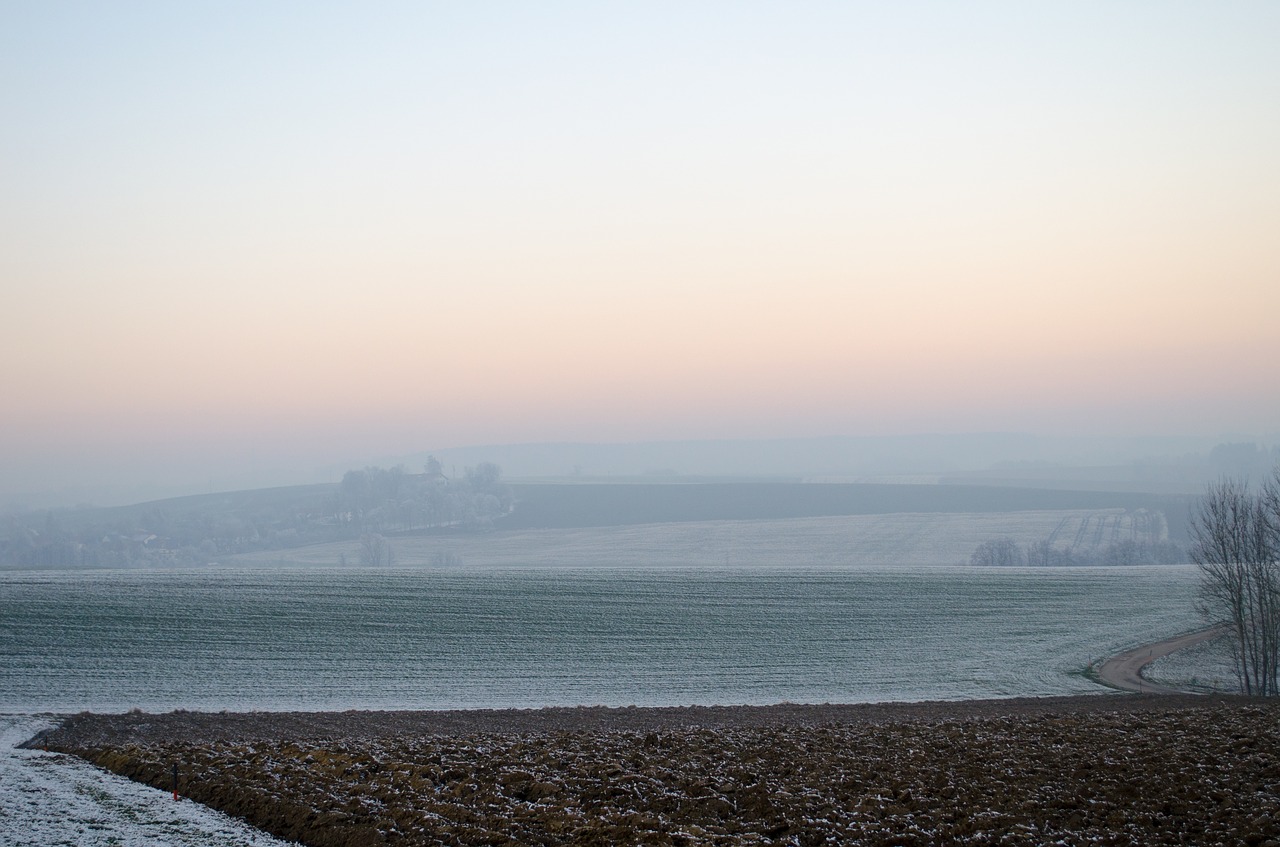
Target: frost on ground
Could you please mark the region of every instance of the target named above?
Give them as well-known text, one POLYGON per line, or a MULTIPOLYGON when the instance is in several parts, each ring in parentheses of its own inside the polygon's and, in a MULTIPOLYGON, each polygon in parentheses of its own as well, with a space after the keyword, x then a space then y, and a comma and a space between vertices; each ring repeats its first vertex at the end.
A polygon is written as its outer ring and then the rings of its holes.
POLYGON ((363 845, 721 845, 1011 845, 1151 845, 1280 847, 1280 704, 1225 698, 1131 696, 1008 701, 759 708, 502 711, 467 714, 394 713, 90 716, 70 723, 57 740, 117 771, 161 784, 174 756, 188 763, 192 795, 258 822, 264 828, 323 847, 363 845))
POLYGON ((1144 669, 1143 675, 1151 681, 1188 690, 1234 693, 1239 690, 1239 682, 1232 661, 1234 636, 1229 633, 1174 652, 1155 660, 1144 669))
POLYGON ((47 717, 24 715, 0 715, 0 847, 106 847, 154 847, 161 844, 176 847, 282 847, 287 844, 224 814, 185 799, 175 804, 171 795, 99 769, 71 755, 16 748, 55 722, 47 717))
MULTIPOLYGON (((753 567, 853 565, 953 565, 967 562, 978 543, 1007 535, 1022 545, 1048 538, 1079 553, 1104 549, 1112 541, 1140 537, 1133 515, 1119 509, 990 512, 903 513, 771 519, 677 522, 563 529, 529 529, 467 535, 429 535, 396 537, 394 544, 396 561, 403 566, 429 565, 450 556, 470 567, 598 567, 607 562, 611 568, 694 567, 753 567)), ((282 564, 332 565, 342 560, 359 561, 359 552, 352 540, 288 549, 244 554, 222 559, 223 563, 257 566, 282 564)))

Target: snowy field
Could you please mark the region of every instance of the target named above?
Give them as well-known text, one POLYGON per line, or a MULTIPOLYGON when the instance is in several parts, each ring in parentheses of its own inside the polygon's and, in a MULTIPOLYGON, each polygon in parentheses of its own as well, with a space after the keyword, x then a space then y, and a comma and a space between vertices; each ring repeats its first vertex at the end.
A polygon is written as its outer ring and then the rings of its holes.
POLYGON ((0 575, 0 712, 152 711, 526 708, 553 705, 708 705, 936 700, 1089 693, 1099 688, 1081 673, 1091 663, 1124 648, 1196 628, 1194 568, 1184 566, 1115 568, 807 567, 741 568, 253 568, 158 571, 31 572, 0 575))
MULTIPOLYGON (((954 565, 967 563, 978 544, 1005 536, 1024 545, 1045 539, 1079 553, 1091 553, 1119 540, 1160 540, 1165 537, 1162 523, 1154 527, 1146 514, 1116 509, 957 513, 904 513, 763 520, 680 522, 569 529, 523 530, 474 535, 388 537, 397 562, 402 565, 433 564, 443 560, 466 566, 507 567, 604 567, 633 568, 729 566, 738 567, 954 565)), ((352 541, 240 555, 227 561, 244 565, 332 565, 361 562, 359 543, 352 541)))
MULTIPOLYGON (((0 712, 28 712, 0 718, 0 847, 59 845, 263 845, 280 843, 193 803, 105 774, 72 757, 14 748, 50 724, 49 712, 197 709, 378 709, 610 704, 660 705, 949 699, 1100 692, 1081 672, 1089 663, 1123 648, 1194 627, 1194 569, 1187 567, 1008 569, 927 566, 901 567, 816 566, 791 563, 748 567, 519 567, 217 568, 195 571, 0 572, 0 712)), ((708 562, 723 555, 716 536, 705 538, 708 562)), ((587 547, 603 553, 598 535, 587 547)))
POLYGON ((175 803, 170 795, 106 772, 72 756, 16 747, 53 723, 48 717, 25 715, 0 715, 0 847, 239 847, 283 847, 288 844, 214 810, 185 799, 175 803))

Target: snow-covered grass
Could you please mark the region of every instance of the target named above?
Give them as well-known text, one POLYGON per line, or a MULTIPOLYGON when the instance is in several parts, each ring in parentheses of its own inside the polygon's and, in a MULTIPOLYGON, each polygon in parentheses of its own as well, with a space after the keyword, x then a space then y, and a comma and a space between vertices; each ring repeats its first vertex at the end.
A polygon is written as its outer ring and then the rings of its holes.
POLYGON ((1238 680, 1232 660, 1234 635, 1229 633, 1185 649, 1177 651, 1154 661, 1144 671, 1144 677, 1157 682, 1194 690, 1238 693, 1238 680))
POLYGON ((1095 691, 1080 671, 1117 650, 1196 627, 1191 567, 1039 568, 801 566, 732 568, 487 568, 219 569, 160 572, 0 573, 0 711, 246 710, 536 707, 550 705, 659 705, 960 699, 1095 691))
POLYGON ((55 723, 49 716, 0 715, 0 846, 5 847, 141 847, 283 847, 290 843, 276 839, 224 814, 186 799, 174 802, 172 795, 106 772, 75 756, 16 747, 55 723))
MULTIPOLYGON (((906 513, 762 520, 682 522, 571 529, 527 530, 478 534, 399 536, 388 539, 399 565, 428 565, 446 558, 464 566, 529 567, 697 567, 712 566, 755 567, 847 565, 951 565, 965 563, 979 544, 1005 535, 1024 545, 1051 537, 1056 546, 1073 547, 1078 552, 1090 552, 1120 539, 1151 540, 1145 515, 1115 509, 956 513, 906 513)), ((355 541, 241 555, 226 561, 246 565, 359 563, 359 546, 355 541)))

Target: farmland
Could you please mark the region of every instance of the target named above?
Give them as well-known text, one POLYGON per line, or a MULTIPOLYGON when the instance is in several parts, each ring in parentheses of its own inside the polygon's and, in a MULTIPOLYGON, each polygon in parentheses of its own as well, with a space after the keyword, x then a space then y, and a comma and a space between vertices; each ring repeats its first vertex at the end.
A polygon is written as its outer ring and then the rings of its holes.
POLYGON ((9 515, 0 526, 0 567, 59 568, 205 565, 212 562, 333 564, 361 562, 360 540, 372 533, 385 536, 400 564, 451 564, 610 563, 623 564, 773 564, 797 561, 852 563, 956 563, 968 560, 976 545, 1001 536, 1023 546, 1046 540, 1071 553, 1076 564, 1102 558, 1094 553, 1120 541, 1182 541, 1188 500, 1152 495, 947 485, 714 482, 674 484, 503 484, 497 479, 428 480, 422 475, 373 469, 348 474, 342 485, 296 487, 189 497, 110 509, 85 509, 9 515))
MULTIPOLYGON (((1004 512, 901 513, 744 520, 708 520, 605 526, 495 531, 487 534, 406 534, 389 538, 397 564, 406 565, 627 567, 694 566, 881 565, 885 564, 952 565, 967 562, 974 548, 985 540, 1005 535, 1023 544, 1050 537, 1084 551, 1124 538, 1143 537, 1153 531, 1150 516, 1139 511, 1081 509, 1004 512)), ((332 565, 358 559, 358 545, 352 540, 286 550, 249 553, 226 560, 238 564, 332 565)))

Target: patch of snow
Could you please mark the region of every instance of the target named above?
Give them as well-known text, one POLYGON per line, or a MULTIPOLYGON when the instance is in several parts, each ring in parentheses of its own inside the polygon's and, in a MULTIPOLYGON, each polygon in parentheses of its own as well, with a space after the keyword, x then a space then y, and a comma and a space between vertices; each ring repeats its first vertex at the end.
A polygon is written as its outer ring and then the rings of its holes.
POLYGON ((0 715, 0 847, 185 847, 285 847, 292 843, 279 840, 217 811, 185 799, 175 803, 171 795, 104 771, 75 756, 16 747, 56 723, 50 715, 0 715))

